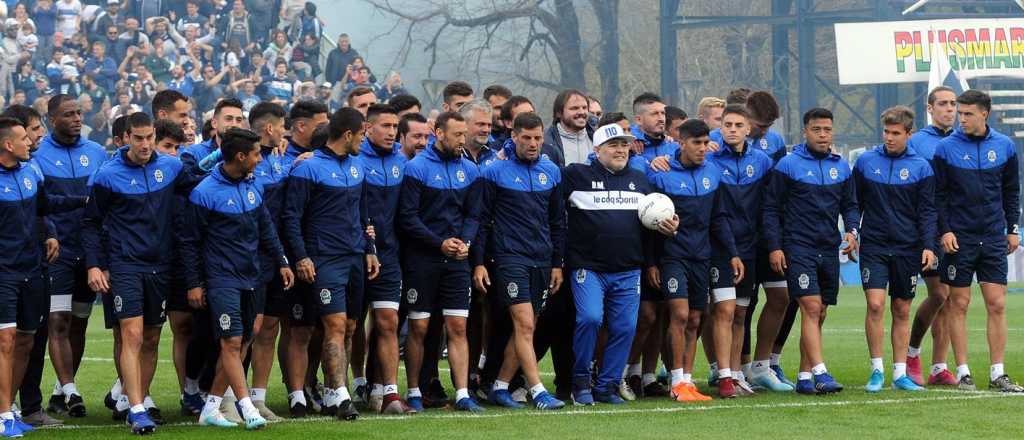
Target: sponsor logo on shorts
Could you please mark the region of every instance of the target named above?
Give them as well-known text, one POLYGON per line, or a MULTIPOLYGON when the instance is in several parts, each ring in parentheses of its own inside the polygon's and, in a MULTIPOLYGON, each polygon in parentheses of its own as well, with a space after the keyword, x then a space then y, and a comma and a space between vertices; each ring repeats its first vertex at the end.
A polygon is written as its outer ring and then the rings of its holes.
POLYGON ((950 264, 947 269, 947 275, 948 279, 952 281, 956 279, 956 272, 957 274, 956 266, 952 264, 950 264))
POLYGON ((518 297, 519 289, 517 283, 513 282, 510 282, 507 286, 507 292, 510 298, 514 298, 513 299, 518 297))
POLYGON ((222 314, 219 318, 219 324, 221 329, 225 331, 230 329, 231 325, 231 318, 226 314, 222 314))
POLYGON ((160 316, 161 318, 165 317, 166 311, 166 300, 161 302, 161 309, 160 316))
POLYGON ((718 268, 713 266, 710 270, 710 274, 712 283, 718 283, 718 282, 720 278, 720 272, 718 268))
POLYGON ((583 284, 586 280, 586 270, 584 269, 578 269, 576 272, 575 281, 576 279, 577 284, 583 284))
POLYGON ((870 277, 871 273, 869 268, 866 267, 862 269, 862 280, 865 284, 870 282, 870 277))
POLYGON ((798 280, 799 287, 802 289, 807 289, 809 286, 809 276, 805 273, 803 273, 799 275, 798 280))
POLYGON ((326 305, 331 303, 331 293, 329 289, 322 289, 319 294, 320 299, 321 303, 326 305))
POLYGON ((915 294, 918 281, 918 278, 916 274, 910 277, 910 292, 915 294))
POLYGON ((116 312, 121 312, 122 310, 123 305, 123 301, 121 297, 119 295, 115 295, 113 302, 114 306, 116 312))
POLYGON ((292 313, 293 319, 300 320, 303 318, 303 313, 304 311, 302 305, 298 304, 295 304, 292 309, 292 313))
POLYGON ((676 293, 678 290, 678 281, 676 278, 672 277, 667 282, 667 287, 670 293, 676 293))
POLYGON ((418 293, 416 289, 414 287, 413 289, 409 289, 407 293, 407 299, 409 304, 415 304, 418 298, 418 293))

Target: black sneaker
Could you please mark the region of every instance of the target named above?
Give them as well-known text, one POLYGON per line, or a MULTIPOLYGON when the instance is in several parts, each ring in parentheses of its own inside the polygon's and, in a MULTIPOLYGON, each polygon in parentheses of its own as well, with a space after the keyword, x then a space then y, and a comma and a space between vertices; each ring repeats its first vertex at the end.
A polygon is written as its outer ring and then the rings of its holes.
POLYGON ((112 412, 112 420, 116 422, 126 422, 128 416, 129 410, 120 411, 115 408, 112 412))
POLYGON ((70 417, 81 418, 86 416, 86 409, 83 400, 81 396, 77 394, 72 394, 66 397, 67 412, 70 417))
POLYGON ((335 416, 338 412, 338 406, 323 406, 322 405, 320 414, 331 417, 335 416))
POLYGON ((972 375, 964 375, 958 382, 958 389, 962 391, 976 391, 976 386, 971 376, 972 375))
POLYGON ((47 411, 60 415, 64 415, 68 413, 68 407, 65 401, 65 397, 62 395, 51 395, 48 404, 47 411))
POLYGON ((1006 393, 1024 393, 1024 388, 1011 380, 1008 375, 1004 374, 996 379, 991 381, 989 385, 990 389, 1006 393))
POLYGON ((289 406, 290 417, 295 418, 303 418, 307 416, 307 405, 300 403, 289 406))
POLYGON ((116 410, 116 406, 117 400, 113 399, 112 394, 108 391, 104 397, 104 406, 111 410, 116 410))
POLYGON ((348 399, 343 402, 337 407, 337 411, 336 416, 339 420, 343 420, 352 421, 357 419, 359 415, 352 400, 348 399))
POLYGON ((633 391, 637 399, 638 398, 644 398, 644 389, 642 385, 642 380, 641 376, 637 375, 630 375, 626 380, 627 384, 633 391))
POLYGON ((435 400, 448 401, 448 396, 442 383, 438 378, 431 379, 428 389, 428 391, 432 396, 435 400))
POLYGON ((651 383, 650 383, 643 387, 643 396, 648 397, 664 397, 669 396, 669 390, 664 387, 663 385, 656 381, 651 383))
POLYGON ((159 408, 153 407, 146 410, 146 411, 152 421, 157 425, 164 425, 164 420, 160 411, 159 408))

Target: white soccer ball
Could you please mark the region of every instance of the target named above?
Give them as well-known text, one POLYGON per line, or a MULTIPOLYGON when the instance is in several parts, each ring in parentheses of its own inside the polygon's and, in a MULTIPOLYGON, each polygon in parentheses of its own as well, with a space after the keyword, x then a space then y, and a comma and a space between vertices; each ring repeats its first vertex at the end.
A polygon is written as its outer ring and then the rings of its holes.
POLYGON ((652 193, 644 196, 639 200, 638 207, 638 218, 646 228, 657 231, 659 223, 664 220, 671 219, 675 214, 675 209, 673 201, 666 195, 659 193, 652 193))

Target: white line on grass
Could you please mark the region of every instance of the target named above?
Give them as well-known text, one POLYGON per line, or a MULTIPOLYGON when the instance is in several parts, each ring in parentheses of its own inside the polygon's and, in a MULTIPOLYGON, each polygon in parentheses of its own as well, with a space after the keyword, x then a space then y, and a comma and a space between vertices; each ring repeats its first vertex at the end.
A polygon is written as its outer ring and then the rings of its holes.
MULTIPOLYGON (((429 413, 412 416, 383 416, 359 419, 363 421, 413 421, 421 419, 455 419, 498 418, 522 416, 535 417, 590 415, 612 415, 656 412, 660 413, 697 412, 720 410, 737 410, 824 407, 855 405, 886 405, 897 404, 1008 398, 1024 398, 1024 394, 983 392, 961 392, 958 396, 917 397, 901 399, 847 400, 816 402, 796 402, 714 405, 694 405, 648 408, 606 409, 570 409, 559 411, 514 411, 474 415, 462 413, 429 413)), ((113 425, 87 425, 81 426, 66 425, 47 429, 65 429, 69 430, 102 429, 117 427, 113 425)), ((334 420, 328 417, 309 417, 301 419, 287 419, 281 423, 313 423, 334 420)), ((194 423, 179 422, 163 426, 168 427, 176 427, 199 426, 194 423)))
MULTIPOLYGON (((114 359, 110 358, 88 357, 83 357, 81 361, 92 362, 105 362, 112 363, 114 359)), ((547 377, 553 377, 556 375, 552 372, 540 372, 539 375, 547 377)), ((158 362, 163 363, 171 363, 174 361, 170 359, 158 359, 158 362)), ((438 372, 450 372, 450 369, 446 368, 438 368, 438 372)), ((405 365, 400 365, 398 369, 405 369, 405 365)), ((48 355, 46 359, 49 359, 48 355)))

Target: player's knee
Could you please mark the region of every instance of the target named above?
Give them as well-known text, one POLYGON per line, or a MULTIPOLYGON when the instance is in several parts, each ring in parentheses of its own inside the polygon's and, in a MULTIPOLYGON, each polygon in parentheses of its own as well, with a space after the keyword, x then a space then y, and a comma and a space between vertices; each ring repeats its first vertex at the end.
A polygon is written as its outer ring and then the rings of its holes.
POLYGON ((51 338, 58 337, 66 337, 69 331, 70 325, 69 319, 64 319, 69 317, 69 314, 52 314, 48 322, 48 328, 51 338))
POLYGON ((870 318, 875 319, 879 319, 883 316, 884 310, 884 301, 880 301, 871 299, 867 303, 867 313, 870 318))
POLYGON ((242 342, 241 336, 232 336, 230 337, 226 337, 221 339, 220 343, 222 353, 226 353, 235 355, 240 354, 241 350, 242 342))
POLYGON ((1005 313, 1005 297, 999 295, 998 297, 986 299, 986 309, 990 315, 1001 315, 1005 313))
POLYGON ((412 319, 408 321, 408 326, 410 335, 414 340, 421 341, 425 338, 429 328, 429 319, 412 319))
POLYGON ((455 319, 457 320, 450 320, 446 323, 447 333, 450 338, 455 338, 462 339, 466 338, 467 327, 466 320, 455 319))
POLYGON ((951 295, 947 300, 945 306, 950 308, 953 311, 957 313, 966 313, 969 307, 970 303, 970 295, 951 295))
POLYGON ((535 330, 534 320, 530 319, 523 319, 515 321, 515 328, 518 333, 524 336, 530 337, 532 340, 532 336, 535 330))
POLYGON ((121 328, 121 343, 123 347, 137 349, 142 346, 143 338, 143 329, 139 326, 130 326, 124 327, 121 328))
POLYGON ((734 302, 730 301, 724 301, 715 305, 714 311, 716 320, 726 321, 730 321, 735 313, 735 306, 734 302))

